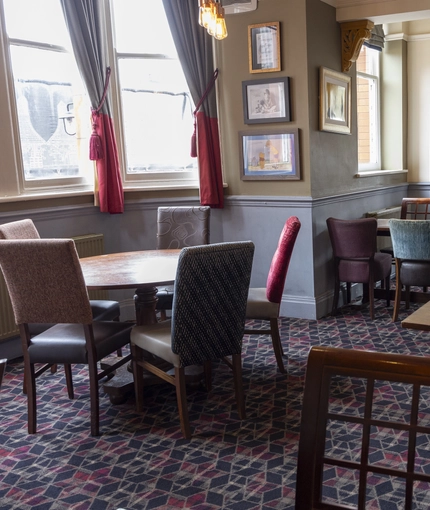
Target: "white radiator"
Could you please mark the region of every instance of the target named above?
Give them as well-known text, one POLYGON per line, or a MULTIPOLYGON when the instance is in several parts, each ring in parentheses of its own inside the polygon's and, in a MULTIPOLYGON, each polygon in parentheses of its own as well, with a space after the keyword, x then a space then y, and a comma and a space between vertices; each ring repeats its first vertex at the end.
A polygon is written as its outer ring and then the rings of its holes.
MULTIPOLYGON (((12 307, 4 279, 0 270, 0 340, 18 335, 19 331, 15 323, 12 307)), ((87 234, 78 236, 72 238, 75 242, 77 251, 80 258, 96 255, 104 254, 104 239, 103 234, 87 234)), ((91 299, 108 299, 108 291, 90 291, 89 295, 91 299)))

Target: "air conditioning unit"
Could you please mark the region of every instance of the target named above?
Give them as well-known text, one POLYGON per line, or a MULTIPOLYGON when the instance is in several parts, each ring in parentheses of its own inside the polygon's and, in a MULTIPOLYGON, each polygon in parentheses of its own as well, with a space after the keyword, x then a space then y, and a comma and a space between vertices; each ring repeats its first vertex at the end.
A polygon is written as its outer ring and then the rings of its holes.
POLYGON ((221 3, 224 8, 226 14, 235 14, 249 11, 256 10, 257 6, 257 0, 222 0, 221 3))

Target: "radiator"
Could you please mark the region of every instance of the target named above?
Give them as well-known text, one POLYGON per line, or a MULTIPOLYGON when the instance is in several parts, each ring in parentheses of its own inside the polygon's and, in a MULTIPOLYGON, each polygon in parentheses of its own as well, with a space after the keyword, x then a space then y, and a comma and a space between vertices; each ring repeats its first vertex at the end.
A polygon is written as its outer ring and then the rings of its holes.
MULTIPOLYGON (((12 307, 4 279, 0 270, 0 340, 2 340, 20 334, 15 322, 12 307)), ((73 237, 79 257, 82 258, 95 255, 99 255, 104 253, 104 239, 103 234, 86 234, 73 237)), ((89 291, 90 299, 108 299, 108 291, 89 291)))

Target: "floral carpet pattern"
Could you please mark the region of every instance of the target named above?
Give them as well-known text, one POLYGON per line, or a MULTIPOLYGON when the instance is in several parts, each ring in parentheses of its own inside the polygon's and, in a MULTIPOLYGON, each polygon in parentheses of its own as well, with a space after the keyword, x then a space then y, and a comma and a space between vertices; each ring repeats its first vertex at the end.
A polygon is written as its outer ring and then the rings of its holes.
MULTIPOLYGON (((181 509, 216 510, 294 509, 296 468, 301 404, 308 352, 312 345, 319 345, 415 354, 430 357, 430 333, 402 329, 400 321, 417 306, 402 312, 397 323, 391 323, 392 308, 386 309, 384 301, 376 301, 375 321, 370 320, 367 307, 345 306, 337 316, 314 320, 282 318, 281 333, 285 356, 286 375, 278 371, 269 336, 244 336, 243 365, 247 418, 240 422, 236 412, 232 378, 228 368, 221 363, 213 369, 213 389, 208 395, 203 387, 187 392, 193 436, 191 441, 183 440, 180 430, 174 387, 163 384, 146 388, 145 412, 136 413, 132 396, 122 405, 112 405, 101 389, 100 410, 102 436, 95 438, 90 436, 89 415, 89 395, 86 366, 74 366, 75 399, 69 401, 62 369, 55 374, 45 373, 38 381, 38 433, 28 436, 26 399, 22 392, 23 367, 20 359, 9 363, 0 393, 0 510, 111 510, 181 509)), ((393 484, 375 482, 374 496, 368 506, 372 509, 394 510, 401 508, 393 484)), ((333 490, 338 494, 348 495, 348 480, 339 475, 333 490)), ((385 445, 382 437, 380 453, 388 447, 397 456, 395 445, 385 445)), ((425 494, 417 508, 430 508, 425 494)))

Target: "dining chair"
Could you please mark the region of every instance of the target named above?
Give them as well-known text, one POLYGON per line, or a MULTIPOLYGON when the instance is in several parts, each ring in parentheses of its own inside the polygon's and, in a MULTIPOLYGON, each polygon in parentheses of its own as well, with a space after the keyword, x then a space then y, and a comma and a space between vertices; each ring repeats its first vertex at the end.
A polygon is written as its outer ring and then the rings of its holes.
POLYGON ((261 320, 267 322, 269 326, 268 328, 250 328, 246 327, 245 334, 252 335, 271 335, 275 356, 279 370, 283 373, 285 372, 283 361, 283 352, 278 323, 283 292, 290 261, 298 234, 301 227, 301 221, 295 216, 291 216, 286 221, 279 238, 277 247, 272 259, 267 278, 266 287, 260 288, 250 288, 247 301, 246 320, 261 320))
POLYGON ((174 288, 172 312, 172 319, 147 326, 134 326, 131 335, 131 342, 137 411, 143 410, 144 369, 175 386, 182 434, 186 439, 190 439, 191 433, 188 414, 185 381, 185 368, 192 365, 204 365, 206 388, 211 390, 211 361, 222 359, 232 369, 239 417, 242 421, 246 417, 242 381, 242 366, 241 357, 247 299, 254 251, 254 243, 247 241, 182 248, 179 258, 174 288), (174 374, 170 375, 151 362, 148 356, 144 357, 144 350, 174 366, 174 374))
POLYGON ((415 286, 427 288, 430 284, 430 221, 426 220, 412 220, 390 219, 389 224, 390 232, 393 245, 393 251, 396 269, 396 289, 393 316, 393 322, 397 321, 399 312, 403 286, 405 286, 405 305, 407 310, 409 308, 410 296, 410 287, 415 286))
MULTIPOLYGON (((186 247, 210 244, 210 206, 175 206, 173 207, 159 207, 157 211, 157 249, 180 249, 186 247)), ((167 316, 165 312, 172 309, 173 295, 173 286, 164 286, 158 289, 157 296, 157 311, 159 311, 161 320, 166 320, 167 316)))
POLYGON ((28 432, 32 434, 37 432, 36 405, 36 379, 54 364, 64 364, 66 378, 70 383, 69 398, 73 398, 73 387, 71 383, 71 364, 88 364, 91 414, 91 432, 93 436, 99 435, 99 396, 98 381, 110 374, 131 359, 131 355, 120 358, 118 362, 104 370, 98 372, 97 362, 124 346, 129 345, 131 324, 117 321, 94 321, 86 287, 74 241, 70 239, 21 239, 19 240, 3 240, 0 244, 0 264, 10 296, 16 323, 19 327, 23 350, 25 377, 27 388, 28 420, 28 432), (36 336, 31 337, 29 327, 31 323, 56 324, 36 336))
POLYGON ((420 442, 430 435, 428 412, 421 416, 420 411, 429 409, 425 406, 430 390, 430 367, 428 357, 319 346, 313 346, 309 352, 303 398, 298 453, 295 510, 328 509, 370 509, 371 490, 383 489, 384 482, 395 481, 395 487, 402 492, 403 501, 392 500, 395 508, 411 509, 418 491, 427 489, 430 481, 430 474, 422 468, 423 459, 419 455, 420 442), (375 456, 374 443, 386 445, 386 459, 375 456), (342 480, 347 484, 342 493, 342 480), (382 482, 376 487, 379 478, 382 482))
MULTIPOLYGON (((24 219, 0 225, 0 240, 23 239, 40 239, 39 232, 31 219, 24 219)), ((106 320, 114 320, 118 321, 120 317, 120 307, 119 302, 110 300, 90 300, 91 307, 93 316, 93 320, 105 321, 106 320)), ((37 335, 48 329, 53 324, 29 324, 30 335, 33 336, 37 335)), ((57 369, 56 365, 51 366, 51 372, 55 373, 57 369)), ((118 349, 117 355, 122 357, 122 350, 118 349)), ((23 386, 23 391, 26 392, 26 384, 24 379, 23 386)))
POLYGON ((348 220, 338 219, 330 217, 326 221, 333 251, 335 281, 332 314, 337 312, 341 281, 345 282, 347 290, 347 303, 351 302, 351 283, 362 283, 364 287, 363 292, 363 301, 365 301, 368 295, 371 320, 374 320, 374 287, 376 282, 380 281, 384 283, 387 306, 390 306, 390 284, 392 259, 389 254, 377 252, 377 220, 373 218, 364 218, 348 220))
MULTIPOLYGON (((419 220, 425 220, 430 219, 430 197, 424 198, 412 198, 408 197, 402 199, 401 206, 400 215, 400 219, 419 220)), ((393 264, 394 262, 394 255, 392 246, 388 246, 381 249, 380 251, 384 253, 389 253, 393 258, 393 264)))

